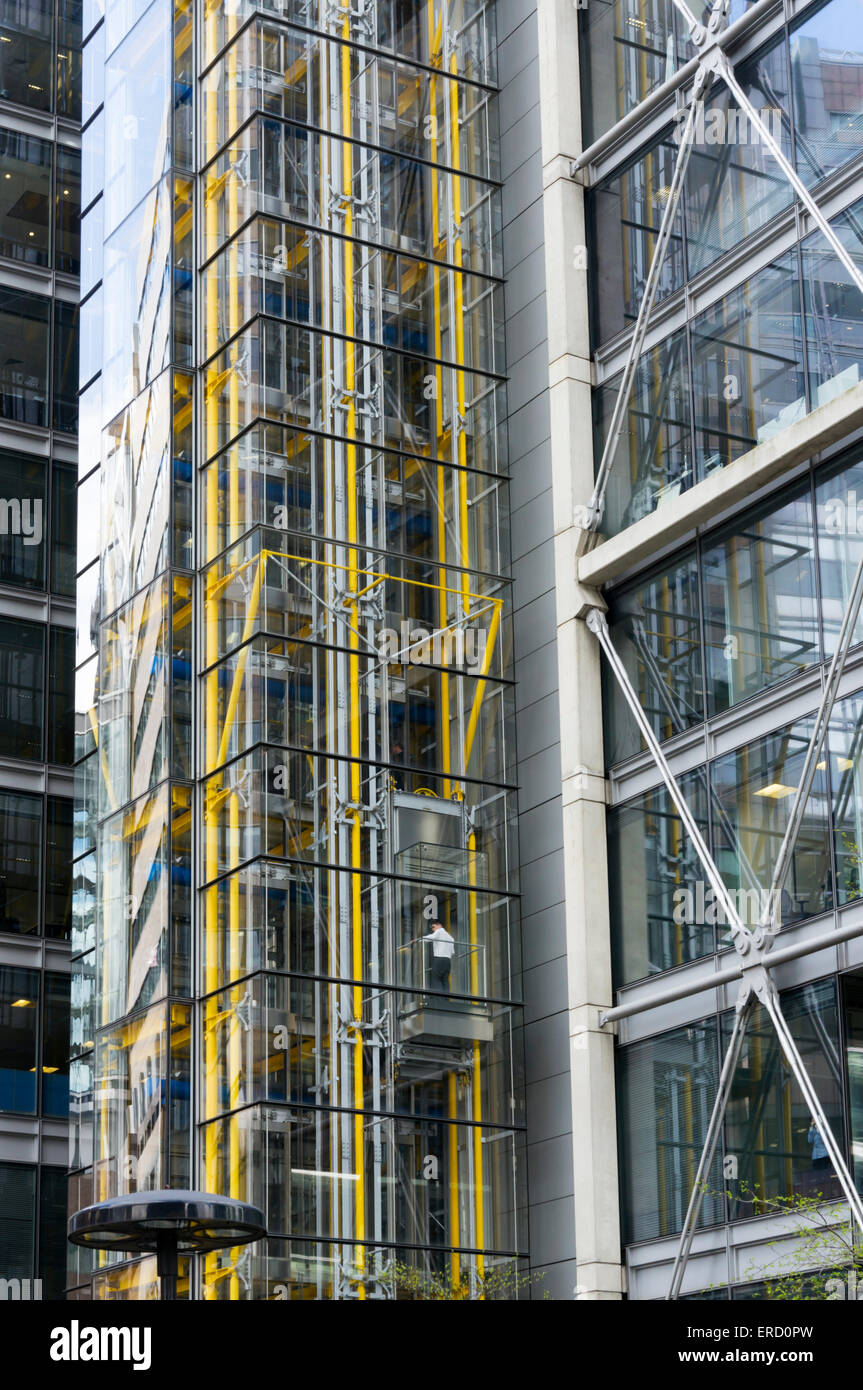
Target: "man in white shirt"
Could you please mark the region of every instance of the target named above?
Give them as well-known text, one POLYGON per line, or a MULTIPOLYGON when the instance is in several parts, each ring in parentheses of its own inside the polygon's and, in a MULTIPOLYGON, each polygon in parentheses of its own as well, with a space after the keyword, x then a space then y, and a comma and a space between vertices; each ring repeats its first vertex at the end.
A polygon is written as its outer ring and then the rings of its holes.
POLYGON ((434 987, 441 990, 449 990, 451 968, 455 945, 454 938, 444 927, 440 920, 435 919, 431 923, 431 933, 421 939, 432 942, 431 980, 434 987))

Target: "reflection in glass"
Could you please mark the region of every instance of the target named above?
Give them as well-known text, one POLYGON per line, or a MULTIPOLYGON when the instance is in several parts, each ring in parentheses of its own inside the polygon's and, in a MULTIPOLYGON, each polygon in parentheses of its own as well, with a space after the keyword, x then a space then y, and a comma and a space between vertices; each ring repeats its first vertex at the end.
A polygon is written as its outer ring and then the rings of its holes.
POLYGON ((0 250, 0 255, 35 265, 45 266, 49 264, 51 221, 50 214, 52 149, 50 143, 37 137, 0 129, 0 250))
MULTIPOLYGON (((693 1186, 716 1093, 719 1069, 716 1021, 710 1020, 623 1047, 618 1054, 617 1101, 620 1130, 622 1187, 621 1198, 625 1243, 671 1235, 681 1229, 693 1186)), ((721 1156, 717 1151, 707 1178, 699 1225, 711 1225, 723 1218, 721 1156)))
POLYGON ((45 427, 49 423, 48 404, 48 360, 50 299, 10 289, 0 289, 0 416, 18 422, 45 427))
POLYGON ((701 552, 709 713, 716 713, 804 670, 820 659, 811 500, 808 488, 804 494, 750 520, 701 552))
MULTIPOLYGON (((711 766, 711 785, 724 814, 715 831, 715 859, 727 887, 738 892, 754 893, 759 901, 753 902, 752 915, 770 906, 769 894, 776 857, 789 817, 811 734, 811 721, 803 721, 715 760, 711 766)), ((776 906, 783 926, 829 909, 833 903, 828 822, 826 762, 817 768, 780 902, 776 906)), ((726 936, 722 945, 731 944, 726 936)))
POLYGON ((40 992, 40 974, 36 971, 0 965, 0 1110, 34 1114, 37 1107, 37 1042, 40 992))
MULTIPOLYGON (((748 1024, 740 1058, 733 1078, 724 1127, 725 1153, 736 1158, 736 1176, 724 1184, 728 1191, 731 1220, 757 1215, 753 1198, 815 1197, 838 1198, 842 1193, 816 1123, 783 1054, 774 1025, 759 1002, 748 1024)), ((842 1141, 842 1084, 835 982, 831 979, 781 994, 781 1006, 805 1066, 834 1134, 842 1141)), ((727 1045, 733 1020, 729 1013, 722 1016, 722 1047, 727 1045)))
MULTIPOLYGON (((639 312, 661 222, 670 191, 678 149, 672 138, 667 137, 588 195, 591 241, 594 252, 594 266, 590 281, 592 292, 593 335, 597 343, 604 342, 634 322, 639 312)), ((657 303, 682 286, 685 279, 682 214, 678 209, 659 279, 657 303)))
POLYGON ((40 892, 42 849, 42 797, 3 790, 0 794, 0 932, 35 933, 40 932, 40 892))
MULTIPOLYGON (((642 355, 637 368, 629 405, 609 476, 603 532, 611 536, 665 505, 693 483, 690 390, 686 335, 682 330, 642 355)), ((595 456, 600 459, 620 384, 617 378, 594 395, 597 414, 595 456)))
POLYGON ((807 185, 812 185, 863 152, 863 65, 856 40, 861 12, 855 0, 830 0, 809 11, 791 30, 791 63, 795 110, 795 139, 798 171, 807 185), (851 46, 845 48, 845 40, 851 37, 851 46))
POLYGON ((692 321, 695 418, 699 477, 706 476, 774 436, 806 415, 807 407, 798 264, 794 253, 769 265, 692 321))
MULTIPOLYGON (((637 691, 642 706, 658 739, 662 742, 704 719, 704 710, 697 560, 694 551, 666 570, 614 595, 608 618, 612 641, 637 691)), ((612 765, 640 752, 643 744, 616 680, 604 665, 603 672, 606 761, 612 765)))
MULTIPOLYGON (((693 276, 758 230, 794 201, 791 187, 764 143, 758 130, 739 109, 724 84, 719 82, 709 93, 704 104, 703 119, 697 123, 695 143, 685 182, 685 196, 689 273, 693 276)), ((755 58, 736 64, 735 77, 787 158, 791 160, 791 125, 787 65, 787 44, 784 37, 755 58)))
MULTIPOLYGON (((714 928, 718 923, 718 909, 698 857, 666 789, 660 787, 608 813, 608 855, 612 943, 616 985, 622 985, 669 969, 714 951, 714 928)), ((707 838, 707 777, 702 770, 679 778, 681 789, 703 835, 707 838)))

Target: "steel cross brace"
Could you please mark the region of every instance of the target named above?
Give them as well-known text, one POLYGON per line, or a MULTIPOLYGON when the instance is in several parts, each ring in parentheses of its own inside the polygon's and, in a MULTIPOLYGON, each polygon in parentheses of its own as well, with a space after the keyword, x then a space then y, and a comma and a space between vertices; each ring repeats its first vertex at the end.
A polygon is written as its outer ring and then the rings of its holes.
POLYGON ((836 648, 823 689, 794 802, 779 851, 764 911, 755 933, 748 933, 731 902, 716 866, 649 723, 621 659, 614 648, 604 613, 594 608, 587 616, 587 626, 597 637, 657 767, 664 780, 729 923, 734 945, 741 959, 742 982, 732 1032, 721 1070, 717 1093, 676 1254, 668 1300, 678 1299, 704 1195, 705 1185, 717 1145, 747 1027, 756 999, 761 1002, 773 1023, 784 1054, 817 1125, 853 1217, 863 1231, 863 1204, 781 1009, 775 985, 768 972, 768 954, 780 925, 774 910, 788 874, 793 853, 855 631, 863 597, 863 559, 861 555, 845 611, 836 648))
POLYGON ((863 275, 851 257, 737 80, 733 66, 718 41, 727 24, 730 0, 715 0, 707 25, 698 22, 684 0, 672 1, 685 20, 699 61, 695 76, 673 176, 646 282, 592 495, 588 504, 575 509, 576 524, 588 533, 597 531, 602 521, 608 480, 620 437, 659 284, 659 280, 693 147, 699 105, 705 91, 716 77, 722 80, 779 166, 782 172, 862 294, 863 275))

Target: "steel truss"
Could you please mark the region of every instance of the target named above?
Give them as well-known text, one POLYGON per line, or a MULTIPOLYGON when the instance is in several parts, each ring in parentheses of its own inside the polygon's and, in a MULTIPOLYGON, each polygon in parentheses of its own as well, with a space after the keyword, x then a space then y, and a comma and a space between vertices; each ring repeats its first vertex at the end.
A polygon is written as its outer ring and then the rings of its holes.
MULTIPOLYGON (((667 1300, 678 1299, 745 1034, 759 1002, 772 1022, 783 1053, 814 1118, 853 1218, 863 1233, 863 1204, 782 1010, 770 967, 770 951, 780 924, 778 908, 855 630, 863 599, 863 557, 852 585, 835 653, 824 686, 794 802, 774 868, 772 882, 757 927, 751 932, 743 923, 641 705, 637 693, 612 643, 605 614, 596 607, 587 614, 587 624, 598 640, 695 849, 727 922, 737 955, 740 986, 732 1031, 722 1064, 717 1092, 677 1249, 667 1300)), ((676 166, 593 493, 579 520, 584 530, 595 532, 601 523, 610 470, 623 425, 694 140, 699 101, 714 78, 721 78, 762 139, 797 195, 863 294, 863 277, 744 92, 719 41, 727 25, 730 0, 715 0, 707 24, 699 23, 684 0, 672 0, 686 22, 698 60, 676 166)), ((602 1014, 601 1023, 611 1022, 618 1010, 602 1014)), ((696 993, 707 987, 702 981, 689 992, 696 993)))

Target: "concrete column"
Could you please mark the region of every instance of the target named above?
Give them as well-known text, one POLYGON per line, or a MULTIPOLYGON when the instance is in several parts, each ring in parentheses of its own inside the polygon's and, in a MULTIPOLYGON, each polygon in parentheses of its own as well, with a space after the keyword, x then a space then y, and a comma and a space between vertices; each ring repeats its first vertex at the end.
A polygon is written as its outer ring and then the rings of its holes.
POLYGON ((599 1012, 612 1002, 605 821, 606 788, 603 753, 599 648, 582 620, 586 606, 597 599, 577 581, 578 545, 583 533, 575 526, 574 509, 589 499, 593 484, 591 381, 583 189, 570 178, 570 162, 581 149, 577 8, 570 0, 545 0, 538 6, 540 107, 545 269, 548 310, 548 361, 559 687, 561 698, 560 728, 574 1207, 577 1280, 572 1296, 582 1299, 619 1299, 623 1288, 620 1258, 613 1037, 599 1026, 599 1012))

